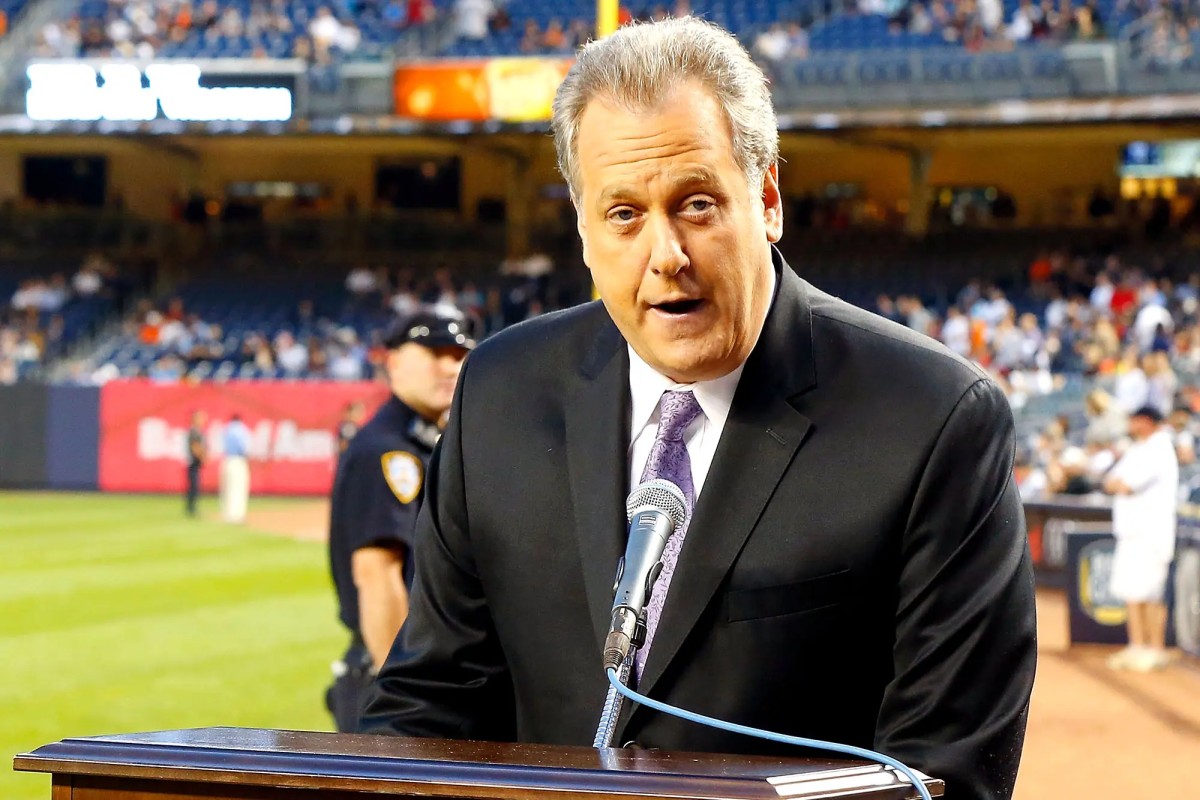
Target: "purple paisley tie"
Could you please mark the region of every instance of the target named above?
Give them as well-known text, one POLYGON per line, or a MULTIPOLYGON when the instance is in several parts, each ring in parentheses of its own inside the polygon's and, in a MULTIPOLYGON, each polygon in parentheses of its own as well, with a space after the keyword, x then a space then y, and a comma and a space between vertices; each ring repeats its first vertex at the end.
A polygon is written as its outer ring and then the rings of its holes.
POLYGON ((684 438, 687 428, 703 413, 693 393, 689 391, 667 391, 661 397, 659 427, 641 478, 642 482, 656 478, 664 479, 673 483, 682 491, 687 502, 687 516, 682 527, 676 530, 667 542, 662 559, 662 569, 655 583, 646 608, 647 634, 645 644, 636 654, 637 675, 640 677, 664 604, 678 556, 681 550, 695 501, 695 493, 690 459, 684 438))

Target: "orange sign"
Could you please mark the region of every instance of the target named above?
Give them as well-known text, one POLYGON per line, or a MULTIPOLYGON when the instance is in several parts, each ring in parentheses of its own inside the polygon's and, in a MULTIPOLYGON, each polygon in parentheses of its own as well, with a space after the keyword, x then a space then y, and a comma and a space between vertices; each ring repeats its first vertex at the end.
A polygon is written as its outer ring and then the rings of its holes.
POLYGON ((472 61, 425 62, 397 68, 394 81, 395 112, 397 116, 438 121, 462 120, 475 121, 492 120, 514 122, 549 120, 554 94, 573 62, 569 59, 533 58, 514 57, 472 61))

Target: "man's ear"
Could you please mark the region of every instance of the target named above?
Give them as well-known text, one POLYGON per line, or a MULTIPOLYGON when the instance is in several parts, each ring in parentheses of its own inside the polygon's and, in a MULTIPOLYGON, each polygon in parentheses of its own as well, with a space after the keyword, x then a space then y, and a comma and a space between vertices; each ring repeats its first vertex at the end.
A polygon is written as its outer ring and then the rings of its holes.
POLYGON ((777 243, 783 236, 783 214, 782 197, 778 180, 778 166, 775 162, 763 173, 762 198, 764 210, 764 223, 768 240, 773 243, 777 243))

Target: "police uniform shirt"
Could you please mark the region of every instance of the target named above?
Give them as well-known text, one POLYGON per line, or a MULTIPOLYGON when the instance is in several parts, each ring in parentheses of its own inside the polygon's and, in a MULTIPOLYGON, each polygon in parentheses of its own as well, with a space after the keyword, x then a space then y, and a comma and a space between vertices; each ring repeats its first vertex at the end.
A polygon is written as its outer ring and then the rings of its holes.
POLYGON ((341 621, 352 631, 359 631, 359 611, 357 590, 353 582, 351 561, 354 552, 365 547, 393 548, 404 553, 403 577, 407 586, 411 586, 414 560, 407 556, 412 546, 416 516, 422 497, 426 471, 439 430, 393 396, 351 441, 339 460, 331 502, 330 547, 331 569, 339 601, 341 621))

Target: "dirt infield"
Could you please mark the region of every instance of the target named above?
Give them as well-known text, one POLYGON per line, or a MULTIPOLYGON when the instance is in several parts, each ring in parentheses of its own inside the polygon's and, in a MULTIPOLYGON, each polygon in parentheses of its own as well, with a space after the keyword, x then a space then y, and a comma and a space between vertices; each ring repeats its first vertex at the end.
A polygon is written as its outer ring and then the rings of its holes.
POLYGON ((1200 796, 1194 771, 1200 763, 1200 669, 1181 660, 1160 673, 1142 674, 1109 671, 1103 662, 1115 648, 1095 646, 1068 647, 1066 599, 1061 592, 1041 591, 1038 595, 1039 633, 1039 665, 1027 738, 1016 795, 1017 800, 1110 800, 1192 800, 1200 796))
POLYGON ((326 541, 328 536, 329 504, 326 499, 291 502, 282 507, 256 505, 252 500, 248 510, 246 523, 248 527, 307 541, 326 541))
MULTIPOLYGON (((1105 668, 1105 659, 1115 648, 1094 646, 1068 647, 1067 606, 1062 592, 1040 591, 1038 595, 1039 633, 1039 664, 1026 743, 1015 800, 1192 800, 1200 796, 1194 772, 1200 764, 1200 667, 1180 661, 1158 674, 1115 673, 1105 668)), ((328 502, 315 500, 282 508, 252 508, 248 522, 254 528, 308 540, 325 540, 328 516, 328 502)))

